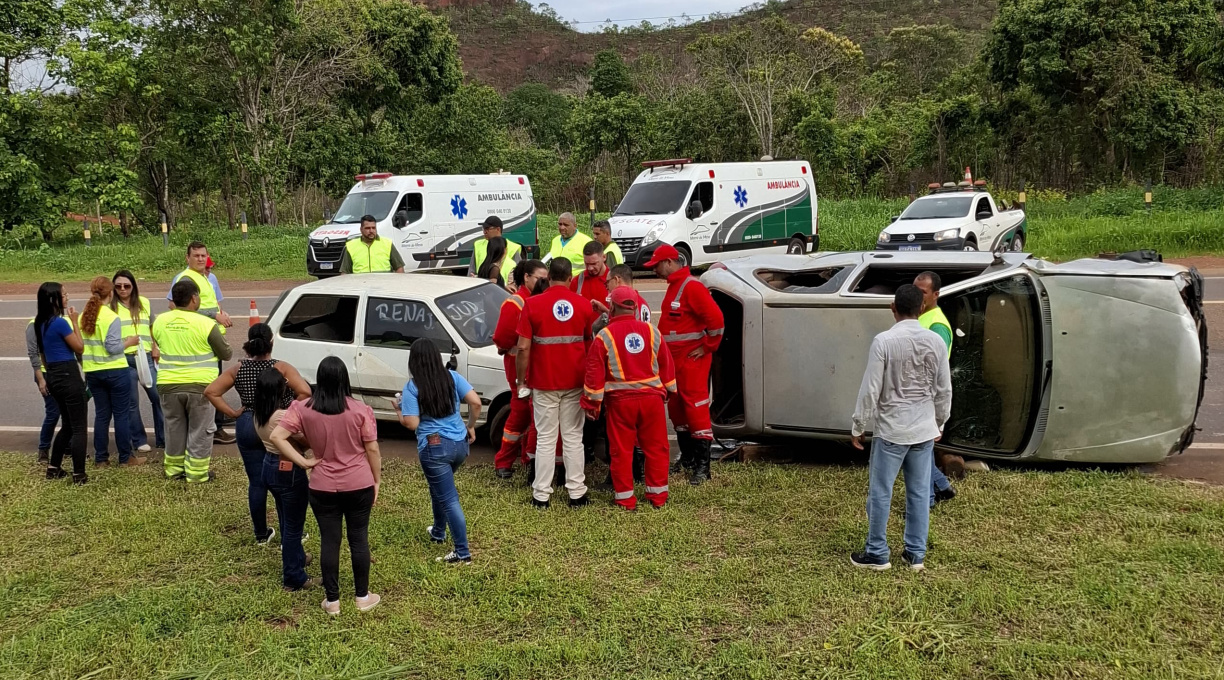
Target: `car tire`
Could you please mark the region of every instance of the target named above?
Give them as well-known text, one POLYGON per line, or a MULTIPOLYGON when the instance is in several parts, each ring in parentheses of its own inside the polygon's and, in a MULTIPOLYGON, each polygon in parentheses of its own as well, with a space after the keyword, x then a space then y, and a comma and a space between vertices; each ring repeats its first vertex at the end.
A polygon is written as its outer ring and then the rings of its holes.
POLYGON ((978 251, 978 247, 976 241, 971 237, 966 240, 963 246, 963 250, 966 251, 974 252, 978 251))
POLYGON ((505 424, 510 414, 510 406, 507 404, 501 408, 487 424, 487 433, 490 445, 495 451, 500 448, 505 424))
POLYGON ((1022 252, 1025 245, 1025 236, 1024 232, 1015 232, 1011 241, 1009 249, 1013 252, 1022 252))
POLYGON ((680 256, 680 265, 683 267, 692 267, 692 257, 691 252, 687 246, 682 244, 675 247, 680 256))
POLYGON ((806 242, 802 239, 796 237, 791 239, 788 243, 787 248, 787 254, 805 254, 806 250, 806 242))

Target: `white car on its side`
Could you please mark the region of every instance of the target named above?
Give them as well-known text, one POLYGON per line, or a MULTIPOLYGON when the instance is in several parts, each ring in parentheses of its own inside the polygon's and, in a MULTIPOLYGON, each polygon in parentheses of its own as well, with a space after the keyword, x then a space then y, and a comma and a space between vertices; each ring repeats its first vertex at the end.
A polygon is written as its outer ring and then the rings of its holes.
POLYGON ((1022 253, 1027 239, 1026 217, 1023 210, 998 205, 991 194, 985 190, 983 182, 979 181, 975 186, 962 181, 959 185, 946 184, 941 187, 932 184, 932 193, 916 199, 879 234, 876 250, 900 251, 937 250, 992 251, 1005 250, 1022 253))
POLYGON ((353 396, 371 406, 379 420, 397 421, 399 416, 392 403, 407 381, 409 348, 417 338, 430 338, 438 347, 444 361, 453 361, 453 368, 468 379, 484 404, 480 422, 488 422, 490 439, 497 442, 509 410, 509 390, 501 359, 492 339, 502 303, 508 295, 504 289, 480 279, 466 277, 390 274, 364 274, 327 278, 284 291, 267 319, 274 334, 273 358, 291 363, 313 385, 319 361, 328 356, 340 357, 348 368, 353 396))

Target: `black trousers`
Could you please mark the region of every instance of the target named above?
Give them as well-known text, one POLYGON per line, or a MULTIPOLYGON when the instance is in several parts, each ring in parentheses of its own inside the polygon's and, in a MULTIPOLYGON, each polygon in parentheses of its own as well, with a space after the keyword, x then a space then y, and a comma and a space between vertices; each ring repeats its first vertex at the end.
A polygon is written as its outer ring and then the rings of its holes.
POLYGON ((59 408, 61 415, 61 426, 52 443, 49 467, 60 470, 65 453, 71 454, 74 475, 85 475, 87 424, 87 404, 85 383, 82 378, 79 365, 74 361, 48 363, 45 379, 50 393, 59 408))
POLYGON ((320 558, 322 579, 328 601, 337 601, 339 597, 339 563, 340 545, 344 530, 342 525, 347 525, 348 539, 351 556, 356 597, 365 597, 368 593, 370 558, 368 535, 369 518, 375 495, 374 486, 359 490, 336 492, 326 492, 310 490, 310 504, 320 529, 321 539, 320 558))

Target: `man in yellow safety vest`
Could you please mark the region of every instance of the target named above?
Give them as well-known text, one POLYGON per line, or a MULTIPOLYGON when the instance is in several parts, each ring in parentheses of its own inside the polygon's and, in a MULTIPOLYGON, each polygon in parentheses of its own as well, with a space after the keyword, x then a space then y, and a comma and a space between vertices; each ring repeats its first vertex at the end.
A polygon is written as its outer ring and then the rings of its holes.
POLYGON ((620 264, 624 264, 624 258, 618 244, 612 240, 611 233, 610 224, 608 220, 598 220, 592 226, 592 230, 593 240, 599 242, 603 247, 603 253, 607 267, 611 268, 620 264))
MULTIPOLYGON (((475 277, 485 259, 487 253, 489 240, 496 237, 503 237, 503 224, 501 219, 494 215, 490 215, 480 224, 484 238, 473 241, 473 253, 468 270, 468 276, 475 277)), ((522 249, 521 245, 506 238, 506 255, 502 262, 501 271, 502 278, 509 283, 512 279, 512 273, 516 265, 522 258, 522 249)))
POLYGON ((202 290, 193 279, 184 277, 171 288, 174 309, 157 317, 150 331, 161 352, 157 386, 165 418, 166 438, 164 469, 167 479, 185 479, 190 483, 208 482, 213 478, 210 467, 212 445, 209 430, 214 421, 215 409, 204 395, 205 388, 219 375, 218 362, 231 359, 232 353, 216 320, 199 313, 202 290))
MULTIPOLYGON (((942 280, 937 272, 925 271, 917 276, 913 283, 923 294, 922 312, 918 319, 922 327, 932 331, 942 339, 950 358, 953 336, 950 322, 937 303, 942 280)), ((963 458, 955 455, 937 453, 932 459, 932 484, 931 507, 938 502, 954 499, 956 492, 941 467, 950 472, 956 471, 963 472, 964 466, 963 458)))
MULTIPOLYGON (((206 245, 199 241, 194 241, 187 246, 187 268, 173 278, 172 285, 185 278, 192 280, 196 285, 199 291, 200 303, 199 313, 214 319, 223 328, 227 328, 233 325, 229 315, 222 310, 214 288, 208 278, 208 266, 210 259, 206 245)), ((170 309, 175 308, 172 295, 169 295, 170 309)))
POLYGON ((586 243, 591 242, 591 238, 577 230, 576 220, 573 214, 569 212, 563 212, 558 218, 558 235, 553 239, 550 250, 545 260, 549 261, 562 258, 569 259, 575 268, 584 267, 583 250, 586 243))
POLYGON ((373 216, 367 214, 361 218, 360 238, 350 240, 346 243, 339 270, 343 274, 384 273, 388 272, 403 273, 404 261, 390 240, 380 237, 377 230, 377 222, 373 216))

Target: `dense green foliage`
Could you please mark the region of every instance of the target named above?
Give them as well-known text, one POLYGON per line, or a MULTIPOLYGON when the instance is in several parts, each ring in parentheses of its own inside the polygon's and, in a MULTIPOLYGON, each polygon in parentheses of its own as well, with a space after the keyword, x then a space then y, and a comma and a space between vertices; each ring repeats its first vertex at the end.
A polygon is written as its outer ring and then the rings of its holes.
POLYGON ((818 26, 796 25, 784 6, 766 4, 750 17, 692 37, 690 44, 624 56, 613 50, 598 51, 588 72, 561 92, 530 82, 504 94, 464 76, 456 38, 444 18, 421 5, 388 0, 84 0, 13 0, 0 8, 0 49, 5 87, 0 88, 0 225, 17 239, 51 235, 67 211, 120 215, 126 230, 155 230, 163 212, 173 228, 186 221, 237 223, 244 211, 252 224, 308 224, 334 206, 358 172, 479 173, 506 170, 530 175, 539 209, 552 212, 583 205, 592 184, 600 207, 618 202, 642 159, 685 156, 708 161, 750 161, 764 155, 811 160, 819 193, 826 197, 900 197, 933 180, 955 177, 966 166, 1002 187, 1054 187, 1073 194, 1118 185, 1214 186, 1224 182, 1224 34, 1217 0, 1006 0, 986 38, 943 24, 896 27, 876 42, 870 55, 849 39, 818 26), (49 74, 60 85, 41 89, 16 81, 21 65, 48 59, 49 74))

